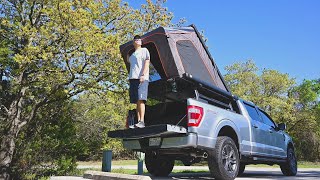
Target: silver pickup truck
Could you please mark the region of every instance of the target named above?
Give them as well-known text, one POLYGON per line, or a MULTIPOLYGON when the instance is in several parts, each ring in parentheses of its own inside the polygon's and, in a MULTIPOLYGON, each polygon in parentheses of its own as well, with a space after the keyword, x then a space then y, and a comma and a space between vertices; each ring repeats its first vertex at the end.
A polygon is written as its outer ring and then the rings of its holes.
MULTIPOLYGON (((144 46, 149 49, 151 56, 151 62, 155 73, 150 76, 149 95, 152 103, 146 107, 145 128, 115 130, 108 133, 109 137, 122 139, 124 148, 145 153, 145 162, 148 172, 155 176, 166 176, 170 174, 174 166, 175 160, 181 160, 184 165, 190 165, 202 161, 207 161, 211 174, 216 179, 228 180, 233 179, 244 172, 246 164, 279 164, 284 175, 293 177, 297 172, 297 163, 294 150, 294 144, 290 136, 284 132, 286 128, 285 124, 276 124, 267 113, 252 103, 241 99, 231 94, 224 81, 209 52, 204 45, 194 25, 183 28, 159 28, 143 36, 144 46)), ((124 58, 133 51, 129 42, 119 47, 124 58)), ((128 125, 137 121, 134 109, 128 115, 128 125)))

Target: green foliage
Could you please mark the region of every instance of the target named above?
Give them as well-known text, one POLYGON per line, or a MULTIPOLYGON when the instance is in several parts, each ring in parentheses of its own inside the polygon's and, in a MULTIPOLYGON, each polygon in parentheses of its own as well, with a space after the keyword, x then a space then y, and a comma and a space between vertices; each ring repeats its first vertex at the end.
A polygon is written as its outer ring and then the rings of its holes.
POLYGON ((76 134, 77 128, 72 117, 72 103, 64 102, 66 103, 60 103, 52 104, 43 108, 36 118, 29 124, 27 128, 23 129, 16 144, 18 151, 16 151, 13 161, 13 169, 16 179, 31 177, 35 174, 35 179, 52 174, 61 175, 65 175, 75 170, 76 166, 76 157, 84 151, 82 144, 83 140, 78 138, 76 134))
POLYGON ((297 114, 295 114, 298 120, 290 130, 295 133, 295 137, 298 141, 295 143, 298 148, 298 155, 305 160, 314 161, 320 160, 320 142, 319 144, 320 136, 320 91, 320 79, 317 80, 304 80, 303 83, 293 89, 292 96, 295 96, 298 100, 295 106, 297 114))
POLYGON ((320 79, 316 80, 304 80, 302 84, 299 86, 295 88, 295 91, 298 95, 299 100, 300 104, 304 107, 313 108, 318 108, 320 95, 320 79))
MULTIPOLYGON (((38 179, 41 175, 52 174, 63 174, 73 170, 75 158, 84 155, 88 157, 98 156, 100 151, 105 148, 111 148, 118 156, 123 150, 118 141, 107 138, 107 131, 122 127, 128 106, 124 104, 128 86, 126 69, 119 51, 119 45, 131 39, 134 34, 142 34, 159 26, 174 26, 171 22, 173 14, 163 7, 164 0, 157 0, 155 3, 149 0, 139 9, 134 9, 121 0, 108 0, 96 1, 88 0, 62 1, 58 0, 48 1, 15 1, 1 0, 0 5, 0 41, 0 74, 5 76, 9 85, 6 94, 1 91, 1 145, 8 144, 4 149, 4 145, 0 153, 1 157, 9 160, 0 166, 8 166, 21 178, 26 177, 33 178, 34 173, 38 179), (13 148, 14 152, 13 158, 5 149, 13 148), (71 97, 75 101, 73 105, 68 105, 71 97), (97 104, 90 103, 91 100, 97 104)), ((5 87, 1 78, 1 90, 5 87)))
POLYGON ((77 165, 75 161, 75 158, 62 156, 61 158, 56 161, 57 167, 55 174, 58 175, 71 175, 69 174, 76 171, 76 169, 77 165))
POLYGON ((257 73, 258 69, 255 64, 251 61, 248 61, 244 63, 236 63, 232 65, 225 67, 225 71, 226 69, 227 73, 225 76, 225 80, 227 84, 227 86, 231 89, 232 93, 245 99, 253 101, 254 95, 259 94, 259 89, 256 83, 258 80, 259 79, 257 73))
MULTIPOLYGON (((119 51, 119 45, 132 38, 134 34, 139 34, 144 33, 160 25, 171 25, 172 13, 167 11, 163 6, 164 1, 159 0, 154 3, 149 0, 139 9, 134 9, 120 0, 112 0, 100 1, 84 0, 80 1, 20 1, 16 3, 12 3, 9 1, 2 1, 3 12, 4 16, 1 20, 1 26, 6 27, 0 30, 4 38, 12 42, 9 48, 11 52, 15 66, 10 65, 8 57, 1 61, 1 66, 5 66, 11 70, 8 75, 12 80, 12 86, 11 90, 13 94, 19 93, 24 86, 25 93, 24 98, 29 100, 32 105, 65 99, 76 95, 84 91, 92 89, 101 89, 105 91, 122 91, 126 89, 127 84, 126 79, 127 75, 124 64, 119 51)), ((29 113, 28 109, 23 110, 29 113)))
POLYGON ((123 150, 121 141, 107 137, 107 132, 111 130, 120 129, 125 128, 125 120, 129 106, 128 105, 128 96, 127 92, 120 94, 110 92, 102 93, 92 92, 90 93, 84 94, 78 97, 74 104, 73 109, 73 117, 76 123, 78 129, 77 132, 77 136, 82 139, 85 140, 82 145, 85 147, 85 153, 81 154, 80 160, 89 160, 101 158, 102 150, 105 149, 112 149, 115 156, 119 156, 123 150))

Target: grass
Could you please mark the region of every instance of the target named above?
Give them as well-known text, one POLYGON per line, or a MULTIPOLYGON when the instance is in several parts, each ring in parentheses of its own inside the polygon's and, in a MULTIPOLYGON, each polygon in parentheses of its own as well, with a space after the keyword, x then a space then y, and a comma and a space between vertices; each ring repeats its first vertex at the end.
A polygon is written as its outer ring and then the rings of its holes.
POLYGON ((298 168, 320 168, 320 162, 311 162, 303 161, 299 161, 298 164, 298 168))
MULTIPOLYGON (((122 169, 114 169, 110 172, 114 173, 127 174, 133 175, 137 175, 137 170, 129 169, 124 169, 120 168, 122 169)), ((79 169, 72 173, 71 176, 83 176, 86 171, 91 171, 89 170, 96 171, 101 171, 101 169, 89 168, 87 169, 79 169)), ((193 171, 187 170, 173 170, 172 173, 209 173, 209 171, 201 170, 191 170, 193 171)), ((143 175, 149 175, 148 171, 145 169, 144 168, 143 175)))
MULTIPOLYGON (((298 164, 298 168, 320 168, 320 162, 315 162, 299 161, 298 164)), ((137 160, 114 160, 113 162, 112 160, 112 165, 137 165, 137 160)), ((86 162, 78 162, 78 165, 100 165, 101 167, 101 161, 90 161, 86 162)), ((204 162, 194 164, 191 166, 207 166, 207 162, 206 161, 202 161, 204 162)), ((250 167, 271 167, 268 165, 259 164, 257 165, 247 165, 250 167)), ((180 161, 176 161, 175 164, 175 166, 183 166, 183 163, 180 161)))
MULTIPOLYGON (((112 160, 112 165, 135 165, 137 164, 137 160, 114 160, 113 162, 112 160)), ((80 161, 76 163, 78 163, 78 165, 102 165, 102 162, 100 161, 80 161)))
MULTIPOLYGON (((320 168, 320 162, 312 162, 302 161, 298 161, 298 168, 320 168)), ((275 167, 279 165, 275 165, 271 166, 262 164, 257 164, 259 165, 248 165, 248 167, 275 167)))
POLYGON ((137 165, 138 161, 139 160, 120 160, 116 161, 112 161, 112 165, 137 165))
MULTIPOLYGON (((298 168, 320 168, 320 162, 313 162, 299 161, 298 164, 298 168)), ((137 170, 131 169, 126 169, 120 168, 122 169, 114 169, 113 168, 112 173, 129 174, 133 175, 137 175, 137 170)), ((114 161, 113 160, 112 165, 137 165, 137 160, 122 160, 120 161, 114 161)), ((86 169, 78 169, 73 173, 69 175, 78 176, 83 176, 85 172, 86 171, 90 170, 97 171, 101 171, 101 168, 97 169, 98 168, 90 168, 86 169)), ((209 173, 209 171, 207 170, 173 170, 172 173, 209 173)), ((89 161, 91 162, 78 162, 78 164, 85 165, 101 165, 101 162, 93 161, 89 161)), ((250 167, 272 167, 268 165, 263 165, 259 164, 260 165, 247 165, 250 167)), ((207 166, 207 162, 201 162, 203 163, 198 163, 194 165, 201 166, 207 166)), ((184 164, 180 163, 182 162, 176 161, 175 165, 177 166, 181 166, 184 164)), ((149 175, 148 170, 144 169, 143 175, 149 175)), ((278 165, 274 165, 273 167, 274 167, 278 165)))

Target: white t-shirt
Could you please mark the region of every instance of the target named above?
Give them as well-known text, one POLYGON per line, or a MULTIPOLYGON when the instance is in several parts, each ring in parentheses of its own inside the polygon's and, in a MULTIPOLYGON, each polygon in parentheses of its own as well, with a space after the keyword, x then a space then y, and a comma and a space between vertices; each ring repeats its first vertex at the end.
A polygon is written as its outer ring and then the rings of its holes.
MULTIPOLYGON (((143 68, 146 60, 150 60, 150 54, 147 48, 139 48, 129 57, 130 67, 129 79, 140 79, 140 77, 143 73, 143 68)), ((145 80, 149 80, 149 67, 147 67, 147 71, 145 75, 144 73, 145 80)))

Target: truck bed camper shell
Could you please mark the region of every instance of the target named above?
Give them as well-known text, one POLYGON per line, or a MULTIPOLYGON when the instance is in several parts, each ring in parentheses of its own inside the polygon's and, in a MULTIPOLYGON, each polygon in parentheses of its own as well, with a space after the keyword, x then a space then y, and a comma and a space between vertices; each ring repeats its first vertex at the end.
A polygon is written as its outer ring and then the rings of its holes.
MULTIPOLYGON (((168 176, 172 171, 176 160, 180 160, 186 166, 203 161, 207 161, 210 172, 215 179, 232 180, 243 173, 247 164, 266 164, 270 165, 279 164, 282 172, 285 176, 295 176, 297 172, 297 163, 292 138, 285 131, 286 127, 284 123, 276 124, 269 115, 253 103, 245 101, 232 95, 195 26, 192 25, 188 27, 170 28, 160 27, 142 36, 143 46, 149 50, 151 63, 148 96, 144 121, 146 127, 129 129, 129 127, 138 121, 136 110, 129 110, 127 118, 127 128, 108 131, 108 138, 121 138, 124 148, 145 153, 145 162, 148 172, 154 176, 168 176)), ((135 51, 131 41, 120 46, 123 58, 126 62, 129 55, 135 51)), ((126 64, 128 71, 130 64, 126 64)))
MULTIPOLYGON (((177 101, 184 100, 190 97, 199 95, 198 92, 203 96, 214 101, 222 106, 230 107, 230 102, 233 98, 220 72, 194 24, 187 27, 180 27, 176 28, 170 27, 160 27, 141 36, 143 42, 142 47, 146 47, 150 53, 151 65, 150 74, 149 97, 159 100, 170 100, 177 101), (196 94, 194 90, 197 90, 196 94)), ((120 46, 120 50, 128 71, 129 71, 130 65, 128 62, 128 58, 134 51, 133 41, 130 41, 120 46)))

